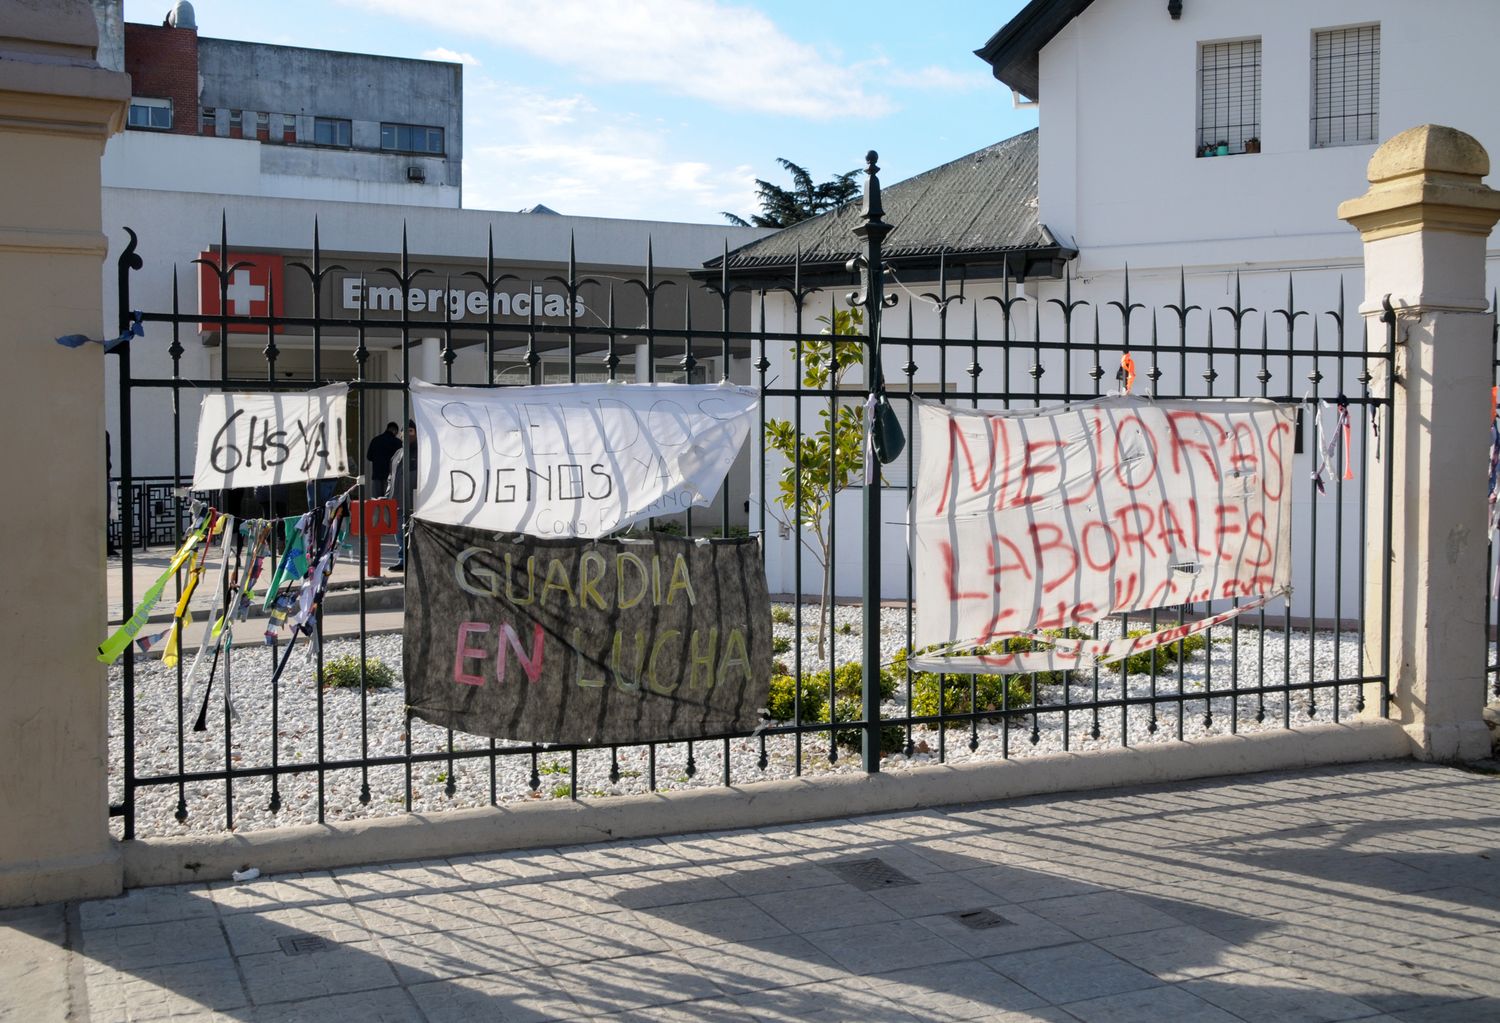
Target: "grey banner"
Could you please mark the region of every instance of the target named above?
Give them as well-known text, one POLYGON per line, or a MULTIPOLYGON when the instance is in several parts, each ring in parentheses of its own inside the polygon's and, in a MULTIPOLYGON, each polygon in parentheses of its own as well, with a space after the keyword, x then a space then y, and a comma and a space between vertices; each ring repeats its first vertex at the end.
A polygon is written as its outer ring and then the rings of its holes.
POLYGON ((759 543, 746 539, 700 542, 660 533, 646 539, 552 540, 414 520, 407 562, 404 659, 408 704, 415 717, 474 734, 544 743, 615 743, 687 739, 755 729, 767 700, 772 655, 769 598, 759 543))

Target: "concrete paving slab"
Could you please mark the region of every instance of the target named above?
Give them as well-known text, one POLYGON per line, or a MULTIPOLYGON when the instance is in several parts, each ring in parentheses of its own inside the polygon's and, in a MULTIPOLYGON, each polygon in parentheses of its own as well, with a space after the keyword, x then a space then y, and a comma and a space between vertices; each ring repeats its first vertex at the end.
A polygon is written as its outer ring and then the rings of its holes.
POLYGON ((1264 1023, 1471 1023, 1500 1019, 1500 778, 1408 762, 1337 767, 1090 795, 1039 797, 993 806, 931 808, 876 818, 263 877, 250 882, 136 890, 116 899, 0 913, 0 1022, 172 1021, 254 1023, 363 1019, 387 1023, 505 1020, 906 1022, 939 1019, 1061 1023, 1150 1020, 1264 1023))

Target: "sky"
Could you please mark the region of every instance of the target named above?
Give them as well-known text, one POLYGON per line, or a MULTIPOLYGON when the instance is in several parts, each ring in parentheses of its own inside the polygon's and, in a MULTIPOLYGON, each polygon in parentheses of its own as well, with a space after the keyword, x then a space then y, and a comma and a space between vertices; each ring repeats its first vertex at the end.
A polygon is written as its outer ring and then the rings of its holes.
MULTIPOLYGON (((788 0, 193 0, 201 36, 460 62, 464 65, 463 206, 512 211, 542 204, 564 214, 723 224, 722 210, 748 217, 758 211, 755 178, 790 186, 778 156, 804 166, 817 182, 862 167, 866 150, 877 149, 885 186, 1036 126, 1036 109, 1014 109, 1011 93, 973 53, 1023 6, 1023 0, 938 0, 924 4, 879 0, 840 5, 788 0)), ((125 20, 159 25, 173 0, 124 0, 125 20)))

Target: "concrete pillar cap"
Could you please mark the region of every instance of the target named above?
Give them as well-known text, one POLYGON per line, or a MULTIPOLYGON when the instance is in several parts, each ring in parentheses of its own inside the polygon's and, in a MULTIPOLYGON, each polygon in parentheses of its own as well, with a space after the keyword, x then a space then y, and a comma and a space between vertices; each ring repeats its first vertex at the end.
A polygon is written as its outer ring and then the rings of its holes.
POLYGON ((1478 179, 1489 174, 1490 164, 1486 150, 1473 136, 1454 128, 1438 125, 1427 124, 1404 130, 1380 146, 1369 162, 1367 178, 1373 184, 1424 172, 1450 174, 1478 179))
POLYGON ((1454 128, 1428 124, 1403 131, 1380 146, 1368 165, 1369 188, 1363 196, 1340 203, 1337 215, 1357 228, 1366 242, 1423 231, 1488 236, 1500 214, 1500 194, 1481 181, 1490 169, 1488 154, 1475 138, 1454 128))

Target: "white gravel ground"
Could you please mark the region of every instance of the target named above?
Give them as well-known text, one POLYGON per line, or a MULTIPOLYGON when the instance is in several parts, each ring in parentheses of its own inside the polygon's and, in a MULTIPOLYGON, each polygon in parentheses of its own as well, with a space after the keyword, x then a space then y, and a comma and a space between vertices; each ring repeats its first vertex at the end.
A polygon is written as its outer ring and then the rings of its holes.
MULTIPOLYGON (((1210 672, 1215 690, 1231 688, 1237 651, 1240 688, 1265 685, 1359 675, 1358 634, 1285 632, 1279 614, 1271 614, 1261 630, 1259 616, 1249 615, 1239 628, 1213 629, 1213 642, 1188 662, 1182 679, 1185 693, 1202 692, 1210 672)), ((1065 749, 1081 750, 1115 747, 1121 744, 1121 712, 1116 708, 1097 711, 1098 739, 1093 738, 1095 711, 1011 716, 1011 721, 912 731, 916 755, 887 757, 886 770, 925 764, 1031 756, 1065 749)), ((226 751, 223 705, 216 699, 205 733, 191 731, 202 692, 188 694, 178 715, 176 672, 153 662, 136 665, 135 768, 138 778, 176 771, 179 727, 185 736, 181 760, 187 772, 225 769, 226 751)), ((1126 732, 1131 745, 1262 729, 1335 720, 1332 690, 1293 692, 1289 708, 1281 693, 1193 700, 1157 703, 1155 732, 1147 704, 1131 708, 1126 732)), ((368 692, 363 713, 359 691, 325 690, 322 744, 326 760, 402 755, 407 745, 403 693, 400 686, 368 692)), ((238 717, 232 724, 227 761, 237 769, 271 764, 272 757, 271 653, 245 648, 234 653, 231 688, 238 717)), ((138 788, 136 832, 140 837, 224 830, 227 826, 223 780, 186 783, 187 819, 177 821, 177 785, 138 788)), ((282 677, 276 714, 279 764, 313 762, 318 752, 318 695, 311 665, 298 650, 282 677)), ((234 831, 317 821, 317 773, 282 776, 279 812, 271 813, 272 786, 269 777, 234 782, 234 831)), ((404 813, 406 766, 369 768, 370 801, 362 805, 360 769, 331 770, 324 775, 325 816, 329 821, 404 813)), ((447 795, 447 762, 417 763, 410 768, 412 809, 424 811, 487 805, 492 795, 489 758, 455 762, 455 792, 447 795)), ((492 780, 497 801, 569 797, 570 752, 540 754, 540 789, 532 792, 530 755, 500 757, 492 780)), ((592 797, 647 791, 651 747, 623 747, 618 750, 619 781, 611 782, 609 749, 578 752, 577 794, 592 797)), ((687 774, 688 743, 663 743, 654 748, 658 790, 722 784, 726 742, 693 743, 696 773, 687 774)), ((736 784, 795 775, 799 748, 793 735, 766 738, 767 768, 759 768, 760 739, 734 739, 727 742, 730 776, 736 784)), ((110 669, 111 801, 123 800, 123 729, 122 669, 110 669)), ((803 736, 800 753, 802 773, 858 770, 858 756, 845 750, 830 764, 826 733, 803 736)), ((839 607, 833 632, 836 662, 857 661, 861 644, 859 607, 839 607)), ((887 658, 906 645, 906 610, 892 607, 882 612, 881 648, 887 658)), ((414 720, 409 742, 414 753, 444 752, 448 742, 445 730, 414 720)), ((815 647, 817 608, 804 607, 802 667, 806 673, 825 666, 815 647)), ((400 669, 402 652, 399 634, 367 637, 369 655, 400 669)), ((1359 686, 1340 687, 1337 712, 1341 719, 1356 714, 1359 686)), ((1093 679, 1079 679, 1068 687, 1068 700, 1079 703, 1096 698, 1093 679)), ((1098 682, 1098 699, 1120 696, 1118 675, 1103 671, 1098 682)), ((1179 692, 1175 667, 1154 680, 1158 696, 1179 692)), ((489 740, 456 732, 454 749, 488 749, 489 740)), ((1141 674, 1128 679, 1130 696, 1151 694, 1151 677, 1141 674)), ((357 640, 329 641, 326 657, 358 651, 357 640)), ((904 714, 905 696, 900 691, 883 713, 904 714)), ((1043 692, 1043 702, 1063 702, 1060 686, 1043 692)), ((1378 687, 1369 685, 1363 697, 1372 708, 1378 700, 1378 687)), ((775 626, 776 636, 794 637, 789 622, 775 626)), ((789 667, 796 661, 791 650, 775 655, 789 667)), ((1101 634, 1117 634, 1117 624, 1108 623, 1101 634)))

